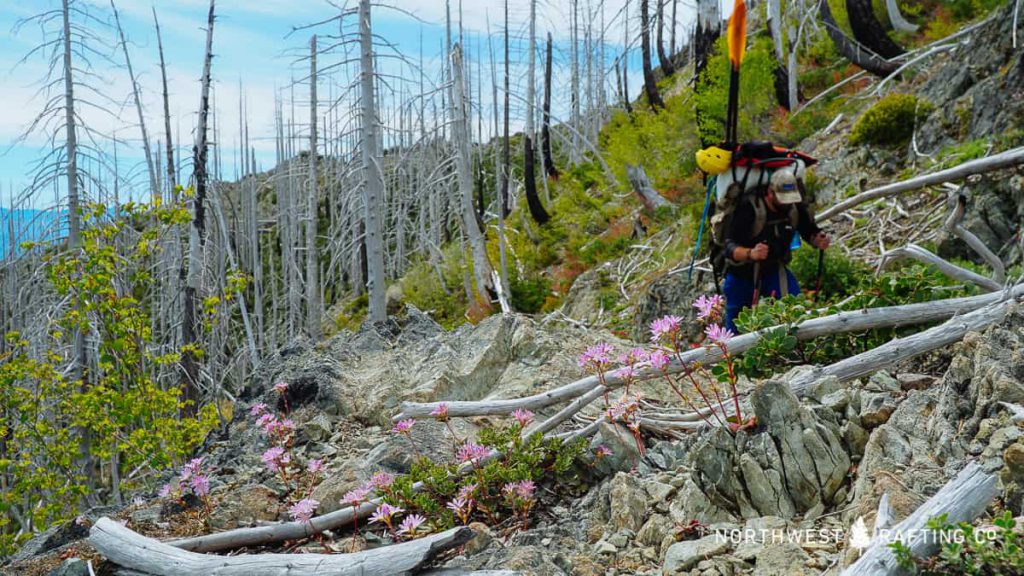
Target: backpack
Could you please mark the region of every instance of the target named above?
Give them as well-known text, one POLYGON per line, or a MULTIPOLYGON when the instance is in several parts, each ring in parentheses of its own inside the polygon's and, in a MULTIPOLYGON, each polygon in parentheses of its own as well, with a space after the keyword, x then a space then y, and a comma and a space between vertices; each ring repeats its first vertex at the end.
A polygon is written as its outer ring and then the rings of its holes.
MULTIPOLYGON (((729 167, 713 172, 708 184, 708 191, 699 236, 703 235, 704 223, 710 221, 710 235, 709 258, 717 286, 719 278, 723 276, 728 266, 740 265, 725 257, 725 241, 736 207, 743 202, 751 202, 755 217, 752 237, 759 235, 767 224, 767 209, 761 197, 775 170, 789 168, 794 170, 798 187, 806 199, 803 183, 803 176, 806 168, 817 163, 816 159, 804 153, 779 147, 764 141, 753 141, 738 145, 725 143, 718 147, 729 151, 729 167)), ((793 205, 786 216, 795 229, 799 215, 793 205)), ((691 264, 691 276, 700 246, 699 237, 691 264)))

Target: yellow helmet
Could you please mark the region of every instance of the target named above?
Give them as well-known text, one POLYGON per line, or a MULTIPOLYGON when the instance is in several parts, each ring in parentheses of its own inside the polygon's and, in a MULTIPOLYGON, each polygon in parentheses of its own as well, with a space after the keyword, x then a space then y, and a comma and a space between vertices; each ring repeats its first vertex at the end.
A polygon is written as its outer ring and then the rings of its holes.
POLYGON ((731 164, 732 153, 729 151, 716 146, 710 146, 696 152, 696 161, 699 168, 704 172, 710 175, 717 175, 726 171, 731 164))

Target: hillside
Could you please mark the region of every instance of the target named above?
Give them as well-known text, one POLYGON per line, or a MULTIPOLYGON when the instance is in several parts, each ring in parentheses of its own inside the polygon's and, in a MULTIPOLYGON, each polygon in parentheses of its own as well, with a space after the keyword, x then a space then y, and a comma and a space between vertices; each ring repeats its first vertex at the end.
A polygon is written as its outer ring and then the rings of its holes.
MULTIPOLYGON (((474 187, 489 256, 510 309, 480 299, 469 248, 456 223, 431 221, 433 191, 408 197, 387 187, 399 224, 391 237, 386 321, 370 322, 368 292, 356 286, 369 258, 349 227, 348 159, 318 157, 325 191, 316 208, 323 278, 323 339, 304 335, 299 298, 302 260, 287 261, 274 247, 295 244, 290 180, 311 170, 308 153, 236 182, 214 182, 228 226, 213 228, 231 248, 206 265, 224 271, 224 289, 203 302, 211 358, 228 359, 203 375, 219 393, 179 432, 165 420, 127 444, 141 453, 162 442, 180 451, 161 465, 132 461, 142 473, 118 476, 118 462, 97 465, 124 487, 99 486, 123 502, 91 506, 25 540, 0 569, 11 576, 110 574, 324 574, 806 576, 895 573, 896 557, 882 540, 897 531, 991 530, 997 543, 896 549, 904 567, 922 574, 1024 574, 1019 540, 1024 534, 1024 285, 1024 49, 1014 43, 1014 2, 898 4, 920 29, 888 34, 908 50, 892 77, 873 77, 841 56, 823 29, 798 61, 803 106, 786 112, 775 99, 775 56, 760 7, 751 9, 748 52, 741 71, 740 138, 769 140, 803 151, 819 160, 804 180, 810 206, 833 243, 823 256, 805 243, 790 263, 804 293, 764 301, 739 315, 740 334, 721 334, 721 305, 694 306, 718 288, 706 260, 705 181, 693 158, 702 141, 719 141, 725 112, 725 40, 720 38, 695 94, 693 64, 680 55, 674 74, 656 71, 665 108, 654 110, 643 95, 624 109, 606 109, 593 149, 574 159, 568 125, 552 125, 558 177, 541 178, 538 193, 551 220, 539 225, 527 204, 521 154, 512 162, 510 213, 500 216, 497 173, 501 139, 473 144, 474 187), (667 205, 652 210, 631 187, 626 167, 641 167, 667 205), (265 310, 246 308, 257 301, 258 273, 266 277, 265 310), (403 244, 402 234, 433 236, 438 245, 403 244), (249 275, 238 271, 229 257, 256 261, 249 275), (252 246, 247 226, 261 227, 252 246)), ((15 354, 12 338, 5 391, 24 380, 65 382, 15 354)), ((188 220, 187 212, 170 204, 165 212, 134 212, 123 229, 152 244, 146 222, 188 220)), ((176 363, 119 343, 101 362, 176 363)), ((404 179, 412 148, 382 153, 385 178, 404 179)), ((426 157, 443 157, 455 148, 439 140, 415 149, 426 157)), ((112 375, 156 389, 169 378, 144 380, 128 367, 112 375)), ((845 33, 853 34, 842 2, 831 7, 845 33)), ((134 253, 159 273, 163 262, 145 249, 134 253)), ((160 304, 153 331, 172 330, 160 304)), ((455 170, 427 183, 455 187, 455 170)), ((112 282, 111 301, 134 285, 112 282)), ((97 278, 118 266, 98 258, 97 278)), ((109 313, 147 323, 117 307, 109 313)))

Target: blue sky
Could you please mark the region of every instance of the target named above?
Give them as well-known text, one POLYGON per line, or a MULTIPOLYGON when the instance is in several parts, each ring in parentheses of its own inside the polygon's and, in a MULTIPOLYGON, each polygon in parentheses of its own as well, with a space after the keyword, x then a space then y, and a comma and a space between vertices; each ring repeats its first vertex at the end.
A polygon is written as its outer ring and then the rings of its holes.
MULTIPOLYGON (((293 31, 293 27, 320 21, 339 13, 327 0, 218 0, 215 33, 213 74, 215 78, 223 177, 233 179, 238 137, 239 82, 245 95, 250 121, 250 132, 262 169, 272 166, 275 94, 285 90, 293 78, 305 75, 309 64, 296 61, 306 51, 312 30, 293 31)), ((172 132, 189 148, 198 100, 208 0, 117 0, 142 92, 150 140, 164 140, 157 48, 151 10, 155 6, 161 22, 171 88, 172 132)), ((17 140, 46 100, 36 93, 46 71, 46 60, 39 56, 17 63, 43 36, 36 25, 14 30, 19 20, 60 6, 59 0, 7 1, 0 5, 0 173, 0 202, 5 206, 28 182, 32 165, 47 149, 46 137, 39 133, 17 140)), ((121 196, 139 196, 146 183, 135 110, 129 99, 130 86, 113 30, 93 27, 108 43, 100 50, 110 54, 113 64, 94 58, 95 85, 103 95, 118 103, 112 115, 84 112, 85 120, 103 133, 117 134, 121 196)), ((374 8, 374 33, 396 45, 406 57, 418 62, 422 43, 427 77, 439 84, 445 7, 442 0, 389 0, 403 11, 374 8)), ((568 1, 540 0, 538 37, 552 31, 556 44, 555 115, 564 115, 567 105, 568 1)), ((502 0, 464 0, 463 24, 472 58, 476 50, 485 48, 488 17, 493 31, 500 30, 502 0)), ((605 0, 604 7, 608 35, 606 52, 609 61, 622 51, 623 39, 620 12, 626 0, 605 0)), ((525 35, 529 1, 510 0, 512 33, 525 35)), ((109 0, 75 0, 103 20, 110 18, 109 0)), ((33 199, 33 207, 48 207, 65 194, 62 184, 33 199)), ((302 123, 309 122, 305 85, 296 86, 296 116, 302 123)), ((417 75, 394 60, 383 60, 381 66, 396 76, 410 78, 417 75)), ((685 0, 679 2, 679 36, 693 18, 685 0)), ((638 49, 631 56, 631 90, 640 89, 638 49)), ((343 78, 321 82, 321 98, 340 91, 343 78)), ((525 60, 525 44, 513 45, 513 62, 525 60)), ((521 123, 523 106, 513 101, 513 128, 521 123)), ((490 116, 490 87, 484 86, 485 124, 490 116)), ((341 61, 341 54, 321 57, 321 67, 341 61)), ((522 70, 513 71, 514 90, 524 82, 522 70)), ((637 31, 636 0, 632 1, 631 29, 637 31)), ((321 36, 336 31, 336 24, 315 29, 321 36)), ((485 61, 483 75, 491 76, 485 61)), ((456 18, 458 1, 451 7, 456 18)))

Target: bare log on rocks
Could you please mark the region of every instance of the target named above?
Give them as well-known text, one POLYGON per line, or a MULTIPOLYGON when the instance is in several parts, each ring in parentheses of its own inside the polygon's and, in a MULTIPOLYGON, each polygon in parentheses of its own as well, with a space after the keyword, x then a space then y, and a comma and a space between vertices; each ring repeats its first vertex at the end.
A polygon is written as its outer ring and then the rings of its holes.
POLYGON ((974 234, 962 226, 962 221, 966 211, 967 197, 961 190, 949 198, 952 205, 952 211, 944 226, 951 233, 959 237, 987 263, 993 270, 992 280, 1000 286, 1006 281, 1005 266, 999 257, 974 234))
POLYGON ((896 527, 879 535, 861 558, 842 572, 842 576, 884 576, 898 573, 898 566, 893 552, 888 545, 900 537, 916 557, 927 557, 935 553, 939 547, 938 535, 926 530, 928 520, 943 514, 947 514, 947 521, 954 524, 963 521, 971 522, 980 515, 998 492, 995 475, 986 473, 977 462, 971 462, 955 477, 896 527))
POLYGON ((847 381, 866 376, 886 367, 962 340, 968 332, 981 330, 1002 319, 1010 308, 1017 304, 1016 300, 1024 290, 1024 285, 1019 285, 1012 291, 1005 291, 997 294, 1008 298, 994 304, 951 319, 944 323, 929 329, 905 337, 892 340, 878 347, 840 361, 819 370, 810 371, 790 382, 790 386, 798 396, 802 396, 811 383, 822 376, 835 376, 841 381, 847 381))
POLYGON ((952 168, 894 183, 860 193, 845 200, 825 210, 816 217, 818 222, 824 222, 856 206, 866 202, 895 195, 904 192, 915 190, 934 185, 957 180, 976 174, 980 174, 1018 165, 1024 162, 1024 147, 1018 147, 992 156, 966 162, 952 168))
POLYGON ((945 275, 963 282, 968 282, 974 284, 987 291, 995 291, 1001 289, 1001 284, 993 280, 962 267, 958 266, 915 244, 909 244, 904 247, 891 250, 883 254, 878 268, 879 272, 888 264, 903 259, 912 259, 923 263, 932 265, 939 269, 945 275))
POLYGON ((648 177, 642 167, 628 164, 626 166, 627 176, 634 191, 638 196, 644 206, 650 213, 661 207, 666 206, 673 206, 659 194, 652 186, 648 177))
POLYGON ((285 574, 330 574, 338 576, 380 576, 411 573, 442 552, 463 545, 472 538, 473 530, 467 527, 454 528, 444 532, 404 543, 351 554, 264 554, 233 556, 217 556, 189 552, 141 535, 108 518, 101 518, 90 530, 89 543, 114 564, 156 576, 179 576, 195 574, 210 576, 277 576, 285 574))
MULTIPOLYGON (((798 339, 805 340, 833 334, 863 331, 879 328, 915 325, 945 320, 957 314, 963 314, 1003 300, 1004 293, 991 293, 978 296, 948 299, 914 304, 843 312, 802 322, 796 326, 795 334, 798 339)), ((591 392, 602 385, 602 379, 610 389, 620 386, 623 382, 616 374, 617 370, 610 370, 600 379, 596 376, 589 376, 546 392, 516 399, 494 399, 474 401, 447 401, 449 416, 456 417, 495 415, 506 415, 519 408, 534 410, 575 399, 590 392, 595 399, 604 392, 591 392)), ((669 374, 683 371, 685 365, 695 362, 707 364, 722 360, 722 353, 717 347, 686 350, 668 366, 669 374)), ((730 354, 739 354, 755 346, 764 334, 781 326, 776 326, 736 337, 729 341, 730 354)), ((440 403, 422 403, 404 402, 395 420, 428 416, 440 403)), ((648 369, 639 372, 637 378, 641 380, 660 377, 660 372, 648 369)), ((1024 291, 1024 287, 1017 286, 1011 295, 1015 297, 1024 291)))
POLYGON ((1005 266, 999 257, 974 234, 961 225, 966 210, 967 196, 960 190, 950 196, 951 212, 944 225, 948 232, 960 238, 986 262, 993 269, 992 278, 983 276, 972 271, 956 265, 921 247, 912 243, 902 248, 891 250, 883 254, 878 268, 879 272, 890 262, 904 258, 911 258, 936 267, 947 276, 965 282, 972 283, 988 291, 1000 290, 1006 279, 1005 266))

